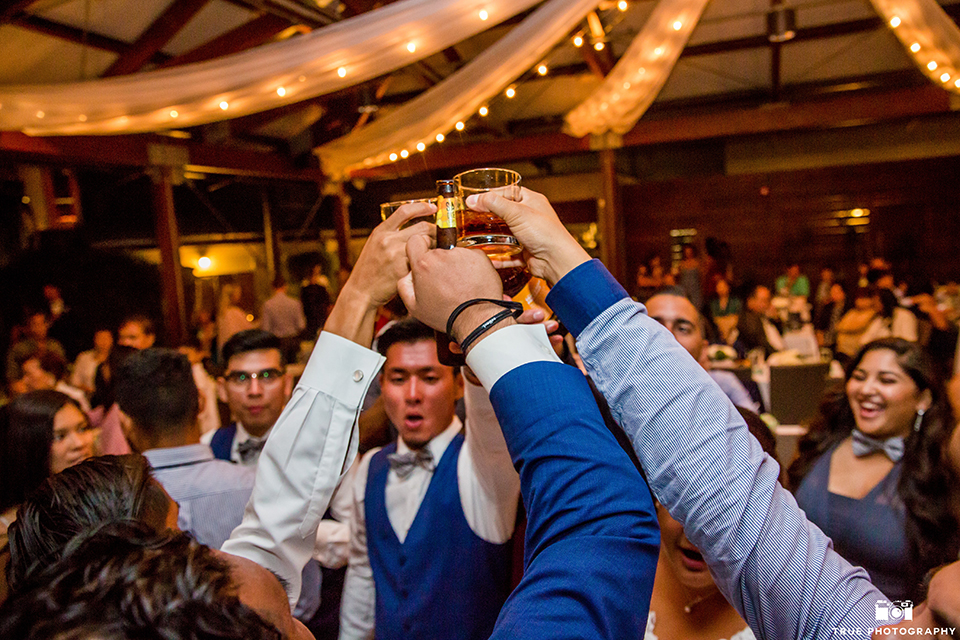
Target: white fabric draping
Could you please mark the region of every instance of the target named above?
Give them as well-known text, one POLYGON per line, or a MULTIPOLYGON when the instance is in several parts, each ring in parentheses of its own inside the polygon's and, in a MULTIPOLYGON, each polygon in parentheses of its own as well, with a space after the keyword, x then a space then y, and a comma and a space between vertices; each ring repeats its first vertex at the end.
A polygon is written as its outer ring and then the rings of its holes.
POLYGON ((900 41, 919 69, 938 85, 955 93, 960 93, 960 29, 935 0, 871 0, 872 5, 900 41))
POLYGON ((435 142, 437 134, 447 134, 458 121, 465 120, 477 111, 480 106, 541 60, 543 56, 597 5, 597 0, 549 0, 506 35, 454 74, 398 109, 360 129, 317 149, 325 172, 340 179, 352 169, 389 163, 389 153, 414 153, 419 143, 427 145, 435 142))
POLYGON ((652 103, 666 82, 709 0, 659 0, 656 7, 628 49, 593 95, 567 114, 564 131, 579 138, 588 134, 600 135, 608 131, 623 134, 630 130, 652 103))
POLYGON ((214 60, 184 66, 105 79, 54 85, 0 86, 0 130, 21 130, 31 135, 112 134, 143 132, 197 125, 253 113, 333 92, 365 81, 410 64, 464 40, 536 4, 538 0, 403 0, 294 38, 214 60), (414 52, 407 50, 410 43, 416 48, 414 52), (481 9, 489 17, 481 19, 481 9))

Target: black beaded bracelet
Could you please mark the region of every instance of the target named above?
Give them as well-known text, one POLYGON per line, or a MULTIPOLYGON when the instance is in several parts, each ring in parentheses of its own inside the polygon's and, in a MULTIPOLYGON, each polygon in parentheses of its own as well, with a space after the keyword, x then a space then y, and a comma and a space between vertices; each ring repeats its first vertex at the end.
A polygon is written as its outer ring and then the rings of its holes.
POLYGON ((517 317, 522 311, 522 305, 519 313, 515 310, 509 309, 505 309, 488 319, 467 336, 460 344, 461 350, 465 353, 471 344, 472 344, 488 330, 495 325, 508 317, 517 317))
POLYGON ((503 307, 514 312, 514 317, 518 317, 522 313, 523 309, 522 305, 518 302, 493 299, 478 298, 465 301, 456 307, 449 317, 446 326, 446 332, 448 336, 452 336, 454 322, 461 313, 468 308, 477 304, 488 303, 503 307))

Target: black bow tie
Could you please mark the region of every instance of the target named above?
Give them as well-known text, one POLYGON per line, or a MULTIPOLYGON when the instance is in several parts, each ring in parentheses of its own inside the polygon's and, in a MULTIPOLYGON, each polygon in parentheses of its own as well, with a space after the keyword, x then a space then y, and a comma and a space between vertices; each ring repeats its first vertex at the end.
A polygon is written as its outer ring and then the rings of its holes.
POLYGON ((896 463, 902 459, 905 449, 905 442, 903 437, 896 436, 883 440, 870 437, 863 433, 858 429, 854 429, 852 433, 852 444, 854 456, 862 457, 870 454, 874 452, 882 452, 892 461, 896 463))
POLYGON ((257 458, 265 445, 266 439, 256 439, 250 438, 245 441, 239 443, 237 450, 242 462, 248 462, 257 458))
POLYGON ((430 450, 426 448, 418 450, 412 450, 405 453, 392 453, 387 456, 390 467, 396 473, 399 478, 403 479, 407 477, 411 474, 415 467, 419 466, 431 472, 435 470, 434 458, 430 450))

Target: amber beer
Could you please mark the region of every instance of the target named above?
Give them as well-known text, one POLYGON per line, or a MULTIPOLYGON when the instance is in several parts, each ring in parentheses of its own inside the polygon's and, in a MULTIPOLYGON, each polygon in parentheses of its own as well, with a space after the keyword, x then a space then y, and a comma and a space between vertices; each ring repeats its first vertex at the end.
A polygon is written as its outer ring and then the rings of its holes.
MULTIPOLYGON (((464 208, 457 222, 458 235, 457 246, 482 249, 491 260, 497 269, 503 283, 504 293, 511 297, 517 294, 530 279, 530 272, 519 259, 522 247, 503 220, 492 213, 464 208)), ((496 190, 501 196, 517 202, 520 197, 520 174, 511 170, 492 168, 465 171, 454 178, 464 202, 468 196, 496 190)))

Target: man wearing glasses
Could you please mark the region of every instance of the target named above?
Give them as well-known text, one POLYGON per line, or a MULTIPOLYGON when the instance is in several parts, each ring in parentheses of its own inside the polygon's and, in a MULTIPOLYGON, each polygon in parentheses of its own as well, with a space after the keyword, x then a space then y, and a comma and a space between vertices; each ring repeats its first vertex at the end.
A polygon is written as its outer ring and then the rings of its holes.
POLYGON ((219 395, 228 404, 233 422, 204 436, 203 440, 210 445, 216 458, 255 468, 268 434, 279 417, 291 395, 293 384, 292 378, 285 371, 280 339, 272 333, 257 328, 237 333, 226 342, 222 351, 226 365, 224 373, 218 380, 219 395))

